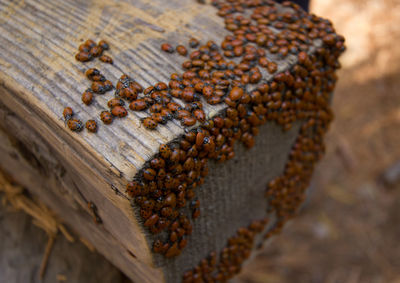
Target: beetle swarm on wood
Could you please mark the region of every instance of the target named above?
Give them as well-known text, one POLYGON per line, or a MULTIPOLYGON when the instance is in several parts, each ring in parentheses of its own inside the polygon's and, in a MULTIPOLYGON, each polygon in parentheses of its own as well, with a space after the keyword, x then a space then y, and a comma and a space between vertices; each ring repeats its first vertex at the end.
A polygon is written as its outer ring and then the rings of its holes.
MULTIPOLYGON (((164 124, 173 119, 179 120, 186 129, 184 135, 176 141, 160 146, 159 151, 127 185, 127 192, 135 204, 139 207, 144 226, 153 234, 165 233, 153 242, 153 251, 169 258, 178 256, 185 247, 192 232, 192 221, 200 216, 201 206, 196 197, 196 188, 201 185, 208 173, 208 159, 223 162, 235 156, 234 146, 236 141, 240 141, 248 148, 253 147, 260 125, 274 121, 287 132, 297 120, 305 121, 293 146, 283 174, 270 182, 267 186, 265 196, 271 207, 269 213, 274 213, 277 217, 274 227, 263 236, 267 238, 281 229, 286 221, 293 217, 304 198, 304 193, 309 184, 315 162, 320 159, 324 151, 323 137, 333 117, 329 102, 336 80, 335 70, 339 68, 338 57, 344 50, 344 38, 336 34, 330 22, 305 12, 292 2, 283 2, 284 10, 279 10, 272 0, 213 0, 212 4, 218 9, 218 15, 225 19, 225 27, 230 33, 219 46, 212 40, 197 48, 200 43, 195 37, 189 40, 189 47, 196 48, 182 65, 186 71, 182 74, 172 74, 168 84, 160 82, 145 89, 126 75, 121 76, 116 85, 115 97, 108 102, 110 110, 101 112, 101 121, 110 125, 114 117, 124 118, 128 114, 124 100, 128 101, 130 111, 148 111, 149 116, 142 120, 143 125, 150 130, 155 130, 159 124, 164 124), (281 59, 291 55, 297 56, 298 63, 289 70, 278 72, 277 64, 267 59, 266 54, 274 55, 281 59), (208 119, 201 100, 212 105, 224 103, 229 106, 223 113, 208 119), (317 39, 322 42, 313 54, 309 51, 317 39), (274 76, 270 82, 263 81, 264 71, 274 76), (193 214, 187 215, 180 210, 189 206, 193 214)), ((263 232, 268 222, 267 217, 253 222, 247 227, 239 229, 236 234, 227 240, 227 246, 218 254, 214 252, 197 266, 183 275, 183 282, 224 282, 239 272, 243 261, 248 258, 253 247, 255 235, 263 232)), ((86 104, 91 104, 93 92, 101 94, 112 89, 113 85, 96 69, 89 69, 85 74, 93 82, 92 87, 84 92, 81 100, 86 104)), ((79 49, 76 59, 84 62, 100 56, 110 46, 103 40, 97 45, 91 40, 87 40, 79 49)), ((73 118, 72 110, 66 108, 64 115, 72 131, 82 130, 82 122, 73 118)), ((178 44, 175 49, 170 43, 162 43, 161 50, 168 53, 175 52, 186 57, 188 52, 185 46, 178 44)))

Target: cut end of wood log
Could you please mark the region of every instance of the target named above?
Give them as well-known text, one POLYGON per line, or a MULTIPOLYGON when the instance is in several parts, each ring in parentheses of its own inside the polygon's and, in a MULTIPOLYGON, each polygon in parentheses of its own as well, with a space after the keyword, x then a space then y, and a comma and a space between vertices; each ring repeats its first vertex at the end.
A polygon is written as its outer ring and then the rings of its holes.
MULTIPOLYGON (((304 198, 315 164, 324 153, 324 136, 333 117, 330 107, 330 97, 337 79, 335 71, 339 68, 338 57, 344 50, 344 38, 337 34, 329 21, 307 13, 291 2, 280 4, 266 0, 232 1, 228 0, 196 1, 132 1, 132 3, 76 3, 28 1, 18 8, 7 5, 11 19, 1 28, 4 32, 0 39, 11 46, 0 55, 0 70, 11 65, 10 70, 0 76, 3 94, 1 100, 4 153, 14 168, 23 166, 28 173, 22 181, 62 216, 71 218, 71 224, 101 252, 132 279, 147 282, 225 282, 240 271, 243 263, 263 241, 279 231, 287 220, 293 218, 304 198), (56 184, 59 188, 50 194, 29 179, 39 168, 45 168, 40 175, 49 189, 56 184), (30 12, 40 22, 30 30, 20 21, 21 15, 30 12), (19 41, 9 42, 6 37, 18 33, 32 41, 23 46, 19 41), (45 41, 48 53, 43 54, 39 47, 45 41), (50 70, 51 75, 44 75, 36 70, 50 70), (86 227, 79 227, 72 219, 85 223, 86 227), (21 158, 17 160, 10 155, 16 151, 21 158), (25 131, 17 131, 12 125, 17 125, 25 131), (106 39, 97 42, 86 38, 106 39), (51 31, 44 35, 41 28, 51 31), (40 42, 34 37, 42 34, 40 42), (49 11, 57 11, 58 17, 49 11), (70 8, 79 7, 79 12, 70 8), (11 56, 14 49, 17 57, 11 56)), ((5 167, 6 158, 0 166, 5 167)))

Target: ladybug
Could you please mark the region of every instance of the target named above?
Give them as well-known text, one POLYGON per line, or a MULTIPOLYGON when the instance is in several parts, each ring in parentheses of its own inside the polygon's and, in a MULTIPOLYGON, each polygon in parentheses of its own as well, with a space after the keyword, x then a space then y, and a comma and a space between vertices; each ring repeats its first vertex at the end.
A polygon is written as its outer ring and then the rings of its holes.
POLYGON ((196 97, 195 96, 195 92, 194 88, 190 87, 186 87, 183 91, 182 96, 183 100, 185 100, 187 102, 192 102, 194 101, 196 97))
POLYGON ((159 152, 162 157, 162 158, 167 159, 170 157, 172 152, 169 146, 165 144, 161 144, 159 148, 159 152))
POLYGON ((91 60, 92 59, 92 55, 88 52, 80 52, 75 55, 76 60, 77 60, 81 62, 86 62, 91 60))
POLYGON ((252 148, 254 146, 255 142, 253 135, 252 135, 249 133, 245 133, 243 134, 241 139, 244 145, 248 148, 252 148))
POLYGON ((90 105, 92 103, 93 95, 93 91, 89 88, 90 89, 86 89, 84 93, 82 95, 82 102, 87 105, 90 105))
POLYGON ((195 38, 191 38, 189 41, 189 45, 191 48, 195 48, 199 46, 200 42, 196 39, 195 38))
POLYGON ((172 112, 167 108, 163 108, 165 109, 162 109, 160 113, 163 117, 164 118, 168 120, 171 120, 173 117, 172 112))
POLYGON ((277 64, 274 62, 270 62, 269 64, 268 62, 267 68, 269 73, 272 74, 276 72, 278 68, 277 64))
POLYGON ((152 215, 152 211, 141 209, 140 212, 140 216, 141 214, 142 218, 147 219, 151 217, 152 215))
POLYGON ((184 109, 183 109, 176 111, 175 115, 177 119, 183 119, 184 117, 191 116, 191 113, 188 111, 184 109))
POLYGON ((156 128, 158 123, 151 118, 150 117, 146 117, 148 118, 143 119, 143 124, 146 128, 151 129, 151 130, 156 128))
POLYGON ((179 110, 182 110, 182 106, 179 104, 175 102, 171 102, 167 104, 167 108, 173 112, 175 112, 179 110))
POLYGON ((181 119, 181 121, 182 125, 187 127, 192 126, 196 123, 196 119, 192 116, 186 116, 181 119))
POLYGON ((145 110, 148 106, 148 105, 144 99, 139 99, 132 101, 129 106, 130 109, 134 111, 140 111, 145 110))
POLYGON ((154 104, 150 107, 150 112, 155 113, 157 113, 161 112, 161 111, 163 108, 162 104, 156 103, 154 104))
POLYGON ((87 130, 90 132, 94 133, 97 132, 97 124, 95 120, 88 120, 85 125, 87 130))
POLYGON ((217 96, 212 96, 211 98, 207 99, 207 103, 213 105, 215 105, 221 103, 222 100, 221 97, 217 96))
POLYGON ((163 207, 161 210, 161 214, 162 216, 167 218, 171 216, 173 211, 171 207, 163 207))
POLYGON ((112 114, 108 111, 103 111, 100 113, 100 117, 104 124, 111 124, 113 120, 113 118, 112 114))
POLYGON ((160 218, 159 222, 157 224, 158 227, 162 230, 169 226, 171 223, 171 221, 164 218, 160 218))
POLYGON ((180 45, 179 44, 176 48, 176 50, 180 55, 185 56, 186 56, 188 52, 186 48, 184 47, 186 46, 180 45))
POLYGON ((173 193, 171 193, 167 195, 164 201, 164 205, 167 206, 169 206, 173 208, 176 206, 176 195, 173 193))
POLYGON ((188 157, 190 158, 187 158, 183 165, 184 170, 188 172, 190 171, 194 168, 195 164, 194 159, 192 157, 188 157))
POLYGON ((82 121, 81 121, 77 119, 69 119, 67 122, 67 124, 70 130, 73 131, 79 132, 80 131, 84 128, 83 127, 82 121))
POLYGON ((148 87, 144 90, 143 94, 144 92, 144 95, 150 95, 154 90, 155 92, 155 88, 152 86, 148 87))
POLYGON ((154 169, 148 168, 143 171, 143 176, 146 180, 150 181, 154 180, 156 175, 156 171, 154 169))
POLYGON ((162 250, 163 246, 162 242, 158 239, 154 241, 153 246, 153 251, 156 253, 161 253, 163 249, 162 250))
POLYGON ((96 43, 91 39, 89 39, 85 41, 84 44, 85 45, 89 48, 90 48, 90 49, 96 45, 96 43))
POLYGON ((162 82, 157 82, 159 83, 155 84, 154 88, 159 91, 168 89, 168 88, 167 84, 166 84, 162 82))
POLYGON ((193 143, 195 141, 196 137, 196 133, 193 131, 189 131, 185 133, 184 136, 185 140, 186 140, 191 143, 193 143))
POLYGON ((180 254, 180 249, 179 251, 178 246, 176 242, 175 242, 172 246, 168 248, 165 254, 165 257, 170 258, 177 256, 180 254))
POLYGON ((109 56, 104 54, 99 57, 100 61, 105 62, 103 63, 113 64, 113 59, 109 56))
POLYGON ((90 54, 94 57, 98 57, 102 54, 103 50, 100 46, 95 46, 90 49, 90 54))
POLYGON ((92 68, 88 69, 85 73, 85 74, 87 77, 88 78, 92 80, 93 77, 96 76, 100 76, 101 74, 99 70, 95 68, 92 68))
POLYGON ((127 109, 126 111, 125 107, 121 106, 116 106, 112 108, 111 112, 113 116, 118 116, 116 117, 122 118, 126 116, 127 116, 127 109))
POLYGON ((181 83, 180 82, 175 80, 171 80, 169 83, 169 88, 172 89, 179 89, 181 87, 181 83))
POLYGON ((153 113, 151 116, 151 117, 154 121, 158 123, 163 124, 167 123, 167 121, 168 121, 166 117, 163 116, 159 113, 153 113))
POLYGON ((90 78, 92 81, 98 81, 102 82, 106 81, 106 79, 104 75, 100 74, 101 75, 95 75, 90 78))
POLYGON ((103 85, 105 89, 105 91, 109 91, 113 89, 113 85, 111 81, 107 80, 105 81, 104 81, 103 85))
POLYGON ((142 84, 141 86, 138 82, 132 81, 134 82, 130 82, 129 86, 137 91, 137 93, 142 93, 143 91, 143 89, 142 84))
POLYGON ((88 52, 90 51, 90 47, 85 44, 81 44, 78 48, 79 51, 82 52, 88 52))
POLYGON ((237 101, 238 100, 243 96, 244 92, 242 88, 236 86, 234 87, 233 87, 229 94, 229 98, 233 101, 237 101))
POLYGON ((156 224, 159 219, 159 216, 156 214, 154 214, 148 218, 147 219, 144 223, 144 226, 148 227, 153 226, 156 224))
POLYGON ((66 121, 70 120, 71 119, 73 115, 73 111, 71 107, 65 107, 63 111, 63 115, 66 121))
POLYGON ((160 169, 165 167, 165 162, 163 158, 155 158, 150 161, 150 166, 155 169, 160 169))
POLYGON ((194 117, 200 122, 205 122, 205 118, 206 119, 204 111, 200 109, 196 109, 193 113, 194 117))
POLYGON ((210 99, 213 96, 214 90, 212 86, 206 85, 208 86, 204 86, 202 90, 202 93, 206 99, 210 99))
POLYGON ((178 228, 177 231, 177 233, 179 237, 183 237, 185 234, 185 230, 182 228, 178 228))
POLYGON ((107 104, 109 108, 112 108, 116 106, 124 106, 125 104, 125 103, 122 99, 116 98, 112 98, 114 99, 109 100, 107 104))
POLYGON ((129 196, 133 197, 140 196, 138 195, 142 194, 143 189, 143 185, 136 181, 131 181, 127 183, 126 187, 126 191, 129 195, 129 196))
POLYGON ((127 99, 129 101, 135 100, 137 97, 138 96, 137 93, 136 89, 130 88, 132 87, 126 87, 128 88, 123 88, 120 92, 121 97, 123 97, 127 99))
POLYGON ((207 42, 207 47, 211 50, 216 50, 218 49, 218 45, 213 41, 211 41, 211 40, 207 42))
POLYGON ((229 107, 226 111, 226 113, 227 117, 231 119, 232 120, 236 119, 238 116, 238 111, 234 108, 229 107))
POLYGON ((183 239, 178 243, 180 244, 178 244, 180 249, 184 249, 186 247, 187 243, 187 239, 185 238, 183 239))
POLYGON ((201 109, 203 108, 203 106, 201 102, 202 101, 195 101, 190 104, 192 109, 192 110, 201 109))
POLYGON ((142 209, 151 210, 153 209, 155 205, 155 201, 152 199, 147 199, 149 200, 145 200, 141 205, 141 207, 142 209))
POLYGON ((178 239, 178 234, 174 231, 170 233, 170 237, 169 238, 171 242, 176 242, 178 239))
POLYGON ((201 209, 197 208, 193 210, 192 214, 192 218, 195 219, 199 217, 200 215, 200 210, 201 209))
POLYGON ((103 82, 98 81, 94 81, 91 86, 92 91, 98 94, 104 94, 106 91, 106 89, 103 82))
POLYGON ((108 50, 109 48, 109 44, 108 42, 104 40, 100 40, 98 43, 98 47, 99 46, 104 50, 108 50))
POLYGON ((173 47, 169 44, 167 43, 163 43, 161 46, 161 50, 168 53, 173 53, 174 51, 173 47))

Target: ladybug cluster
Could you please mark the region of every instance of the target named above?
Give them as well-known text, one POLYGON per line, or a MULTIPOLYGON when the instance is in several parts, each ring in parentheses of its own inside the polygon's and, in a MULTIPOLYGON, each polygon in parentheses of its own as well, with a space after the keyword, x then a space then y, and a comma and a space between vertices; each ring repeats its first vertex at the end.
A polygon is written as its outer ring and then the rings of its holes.
POLYGON ((83 124, 81 120, 73 118, 74 114, 74 113, 71 107, 65 107, 63 111, 63 116, 65 120, 66 123, 71 131, 75 131, 78 132, 82 130, 83 128, 83 124))
MULTIPOLYGON (((137 99, 137 94, 143 91, 142 86, 128 77, 127 75, 122 75, 117 83, 115 93, 115 97, 109 100, 107 104, 109 110, 102 111, 99 116, 102 122, 107 125, 112 124, 114 117, 122 118, 128 115, 127 109, 124 107, 125 101, 123 100, 131 101, 137 99)), ((101 95, 114 89, 112 82, 106 79, 106 78, 97 68, 89 68, 85 73, 86 77, 92 82, 91 86, 82 93, 81 99, 84 104, 88 106, 92 104, 93 100, 95 94, 101 95)), ((76 119, 72 119, 72 110, 69 106, 64 109, 64 118, 69 128, 73 131, 81 131, 83 127, 82 121, 76 119)), ((79 47, 81 53, 99 46, 103 50, 108 50, 110 45, 104 40, 99 41, 96 47, 94 41, 89 39, 79 47), (83 49, 86 45, 87 49, 83 49)), ((87 131, 94 133, 98 131, 97 122, 93 119, 89 119, 85 124, 87 131)), ((78 55, 76 55, 76 59, 84 62, 84 60, 79 60, 78 55)))
MULTIPOLYGON (((188 53, 188 51, 186 47, 182 45, 180 45, 176 46, 175 50, 169 43, 163 43, 161 46, 161 50, 168 53, 174 53, 174 51, 176 50, 177 53, 183 56, 186 56, 188 53)), ((189 43, 192 48, 193 48, 197 47, 199 43, 197 39, 192 38, 189 43), (196 41, 197 43, 197 44, 195 43, 196 41)))
MULTIPOLYGON (((262 112, 267 121, 274 121, 285 130, 290 129, 292 123, 298 120, 304 121, 296 141, 292 148, 283 174, 269 182, 264 194, 270 206, 268 213, 274 213, 277 217, 274 227, 263 235, 265 239, 280 231, 287 220, 293 217, 305 197, 304 193, 309 184, 315 164, 322 156, 324 152, 323 138, 333 117, 329 102, 330 94, 333 90, 337 78, 335 72, 339 68, 338 57, 345 50, 343 37, 336 34, 330 22, 306 13, 296 5, 290 2, 284 2, 282 8, 270 1, 254 1, 250 0, 236 1, 221 1, 212 1, 219 10, 218 14, 225 18, 226 28, 234 32, 236 38, 246 43, 255 43, 266 48, 270 54, 275 54, 282 58, 292 54, 297 56, 297 64, 287 71, 279 73, 276 67, 265 64, 259 58, 257 62, 270 73, 277 72, 271 82, 259 85, 256 90, 261 96, 253 107, 259 122, 255 125, 264 124, 264 119, 254 108, 265 107, 267 111, 262 112), (315 39, 319 39, 323 42, 312 55, 307 52, 315 39), (254 11, 249 18, 245 18, 243 12, 250 8, 254 11), (280 32, 269 32, 269 25, 280 32)), ((225 282, 239 272, 243 261, 248 257, 253 247, 253 234, 262 232, 265 228, 255 229, 250 226, 238 230, 236 238, 228 240, 227 245, 216 260, 214 251, 210 258, 202 260, 197 267, 183 274, 183 282, 225 282)), ((223 54, 229 58, 236 47, 223 54)), ((246 146, 251 146, 253 142, 246 146)))
MULTIPOLYGON (((65 107, 63 111, 63 116, 68 127, 71 131, 78 132, 82 131, 84 127, 83 122, 79 119, 77 119, 73 118, 74 114, 74 113, 71 107, 65 107)), ((97 132, 97 124, 95 120, 89 119, 85 124, 86 129, 90 132, 94 133, 97 132)))
MULTIPOLYGON (((82 102, 87 106, 93 103, 93 94, 103 94, 113 89, 114 88, 112 83, 104 77, 98 69, 94 68, 89 68, 85 73, 86 77, 92 81, 92 86, 84 91, 81 97, 82 102)), ((83 124, 81 120, 76 119, 72 119, 73 111, 70 107, 65 107, 63 114, 64 118, 70 130, 78 132, 83 129, 83 124)), ((85 126, 88 131, 92 133, 96 133, 98 129, 97 122, 93 119, 89 119, 91 120, 86 121, 85 126)), ((110 124, 113 118, 111 115, 107 115, 107 111, 103 111, 100 115, 101 120, 106 124, 110 124)))
MULTIPOLYGON (((179 255, 192 231, 192 225, 188 219, 200 217, 200 201, 195 200, 196 190, 203 182, 208 173, 208 159, 223 162, 235 156, 234 147, 236 140, 240 141, 248 148, 253 147, 260 127, 268 121, 274 121, 285 131, 291 129, 293 123, 299 120, 305 121, 301 133, 290 157, 284 176, 273 181, 268 187, 266 195, 272 210, 279 216, 276 227, 281 227, 285 221, 293 215, 301 201, 315 162, 320 158, 323 150, 322 138, 332 118, 328 96, 332 92, 336 79, 335 71, 339 66, 337 58, 344 50, 343 37, 335 34, 330 22, 306 13, 296 5, 286 2, 281 6, 272 1, 250 0, 228 1, 212 1, 219 10, 218 15, 224 18, 226 29, 232 33, 226 36, 220 46, 211 40, 190 53, 189 59, 181 65, 186 70, 182 75, 172 74, 168 85, 160 83, 145 90, 144 94, 150 94, 153 101, 144 97, 143 110, 150 106, 152 115, 143 121, 149 128, 154 129, 158 123, 165 123, 170 119, 180 119, 184 126, 194 126, 197 122, 198 128, 188 128, 179 141, 161 145, 159 151, 127 186, 127 192, 140 208, 140 214, 148 230, 156 235, 153 245, 154 252, 170 257, 179 255), (212 105, 224 103, 229 107, 223 112, 209 120, 205 117, 202 101, 212 105), (296 57, 298 63, 289 70, 280 72, 277 63, 288 56, 296 57), (318 38, 322 43, 312 54, 308 53, 318 38), (267 82, 263 81, 263 73, 271 74, 274 78, 267 82), (192 215, 184 215, 183 207, 190 207, 192 215), (152 114, 165 112, 158 121, 152 114)), ((211 271, 217 281, 225 281, 240 270, 241 261, 229 261, 229 266, 211 271)), ((193 276, 186 275, 185 282, 207 282, 211 275, 199 275, 192 270, 193 276)), ((179 49, 165 43, 160 47, 163 51, 171 53, 179 49)), ((198 47, 201 43, 191 38, 189 45, 198 47)))
POLYGON ((93 40, 89 39, 79 46, 79 51, 75 56, 76 60, 83 62, 87 62, 92 60, 97 57, 103 62, 106 63, 112 64, 113 62, 112 58, 110 56, 103 54, 103 50, 104 51, 109 49, 109 44, 104 40, 100 40, 97 45, 93 40))
POLYGON ((250 256, 255 240, 255 235, 262 232, 269 220, 264 219, 259 221, 257 220, 253 221, 248 227, 238 229, 235 235, 229 238, 228 241, 229 245, 223 248, 218 258, 216 252, 211 252, 209 256, 201 261, 199 265, 198 265, 192 270, 185 272, 183 276, 183 282, 225 282, 239 272, 242 264, 250 256))
MULTIPOLYGON (((98 69, 94 68, 89 68, 85 73, 86 77, 91 81, 92 81, 91 88, 85 90, 93 93, 93 92, 97 94, 103 94, 113 89, 113 85, 111 81, 107 80, 104 75, 102 75, 100 71, 98 69)), ((82 100, 85 104, 89 105, 91 102, 91 98, 89 101, 85 101, 84 98, 85 92, 82 96, 82 100)))
MULTIPOLYGON (((101 112, 100 117, 104 124, 111 124, 115 117, 123 118, 128 114, 127 103, 130 111, 145 111, 148 115, 141 121, 147 129, 153 130, 173 119, 179 120, 186 132, 174 142, 160 145, 158 152, 126 186, 127 193, 137 205, 143 224, 153 235, 153 251, 169 258, 178 256, 185 247, 193 230, 192 220, 201 217, 200 201, 196 198, 196 191, 208 174, 208 160, 222 162, 234 158, 236 141, 240 141, 248 148, 253 147, 261 125, 269 121, 280 125, 283 131, 289 130, 295 121, 302 121, 302 127, 291 152, 283 174, 270 182, 264 193, 271 209, 265 214, 274 213, 277 217, 274 228, 263 235, 266 239, 279 231, 287 220, 294 216, 304 197, 304 192, 308 186, 315 164, 321 157, 324 151, 323 137, 333 117, 329 102, 337 78, 335 72, 339 68, 338 57, 345 50, 343 37, 336 34, 330 22, 305 12, 298 6, 290 2, 285 2, 281 5, 269 0, 211 0, 212 4, 218 9, 218 15, 224 19, 226 29, 229 33, 218 46, 213 40, 202 45, 195 37, 189 40, 190 53, 184 45, 161 44, 161 50, 168 53, 176 53, 188 59, 182 63, 183 74, 171 74, 169 83, 159 82, 144 89, 141 85, 126 75, 122 75, 115 86, 115 95, 107 104, 110 110, 101 112), (204 104, 214 105, 224 103, 228 108, 211 118, 207 117, 204 104), (288 70, 280 70, 278 63, 288 57, 298 62, 288 70)), ((184 274, 182 282, 225 282, 240 270, 242 263, 249 255, 253 248, 255 235, 264 231, 267 222, 266 218, 239 229, 236 235, 229 239, 225 248, 218 254, 214 252, 193 269, 184 274)), ((92 102, 93 93, 102 94, 113 89, 113 85, 96 69, 90 69, 85 73, 93 85, 82 94, 82 102, 88 106, 92 102)), ((89 40, 79 47, 78 61, 87 61, 102 54, 92 48, 103 45, 89 40)), ((72 109, 65 108, 64 116, 70 130, 79 131, 83 128, 82 122, 73 118, 72 109)), ((90 119, 86 124, 87 128, 97 129, 96 122, 90 119)))

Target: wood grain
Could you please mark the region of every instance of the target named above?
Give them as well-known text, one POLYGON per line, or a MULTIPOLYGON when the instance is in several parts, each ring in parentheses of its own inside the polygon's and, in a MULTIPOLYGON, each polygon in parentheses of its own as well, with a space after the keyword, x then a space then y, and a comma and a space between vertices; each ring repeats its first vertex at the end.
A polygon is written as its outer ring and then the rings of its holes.
MULTIPOLYGON (((209 5, 193 5, 192 1, 169 1, 167 7, 163 1, 134 1, 134 5, 125 2, 103 1, 98 2, 82 1, 23 1, 19 7, 7 7, 7 0, 0 3, 5 6, 0 16, 7 13, 11 15, 2 25, 0 70, 2 71, 0 78, 6 87, 20 85, 21 99, 29 101, 60 128, 65 128, 61 116, 63 108, 68 105, 75 109, 81 119, 98 118, 99 113, 106 108, 106 102, 113 94, 97 96, 95 104, 87 107, 81 103, 80 94, 90 85, 83 73, 89 67, 98 66, 107 77, 114 82, 125 72, 144 86, 167 80, 172 72, 180 72, 183 57, 161 53, 158 47, 166 40, 185 43, 192 36, 216 40, 226 33, 220 19, 216 17, 210 18, 206 16, 215 14, 215 10, 209 5), (73 59, 78 46, 86 38, 100 39, 104 38, 111 43, 110 55, 114 58, 114 65, 101 64, 98 60, 84 64, 73 59), (144 23, 156 23, 164 32, 156 31, 144 23), (211 28, 213 33, 207 32, 211 28)), ((102 170, 112 167, 116 173, 129 179, 133 177, 146 160, 150 158, 162 143, 168 142, 184 131, 177 122, 171 122, 156 131, 149 131, 143 128, 140 123, 143 113, 131 112, 127 119, 115 121, 111 127, 100 127, 98 135, 84 133, 71 135, 75 142, 80 144, 87 149, 88 153, 98 159, 93 165, 102 170)), ((224 106, 210 106, 205 110, 210 115, 224 106)))
MULTIPOLYGON (((201 5, 183 5, 178 1, 171 1, 166 8, 163 1, 135 1, 134 5, 126 2, 102 1, 20 1, 14 2, 0 1, 1 28, 0 45, 0 84, 3 102, 17 113, 31 128, 36 129, 57 152, 67 158, 65 166, 70 166, 76 176, 85 176, 79 181, 79 186, 86 199, 93 198, 93 189, 97 190, 98 197, 96 204, 100 209, 105 226, 110 226, 109 231, 116 234, 124 246, 146 263, 151 264, 151 255, 143 233, 137 224, 129 203, 124 195, 124 187, 127 179, 132 178, 147 159, 153 155, 161 143, 168 142, 184 131, 178 124, 170 123, 153 132, 145 130, 140 123, 141 113, 130 113, 127 119, 115 121, 111 127, 100 127, 97 135, 85 133, 75 134, 66 129, 61 114, 64 106, 71 106, 81 119, 97 118, 98 114, 106 107, 106 102, 112 94, 96 97, 96 103, 89 107, 81 106, 80 93, 89 86, 84 74, 87 67, 99 67, 110 80, 114 81, 123 74, 122 70, 145 86, 166 80, 169 74, 180 70, 177 56, 168 56, 158 51, 160 45, 166 38, 185 41, 192 35, 216 40, 224 30, 220 22, 211 21, 205 17, 211 13, 212 7, 201 5), (78 45, 87 38, 99 39, 103 38, 110 42, 111 48, 110 54, 114 59, 114 65, 101 64, 97 61, 85 64, 75 61, 74 56, 78 45), (205 25, 212 26, 215 33, 208 34, 205 25), (111 188, 111 184, 119 189, 120 194, 116 195, 111 188), (182 14, 182 9, 190 12, 182 14), (193 14, 197 20, 192 22, 193 14)), ((209 107, 208 113, 215 111, 222 106, 209 107)), ((76 180, 67 186, 70 190, 77 184, 76 180)))
MULTIPOLYGON (((81 177, 77 177, 76 168, 69 166, 64 156, 57 155, 41 136, 28 127, 20 118, 0 104, 0 153, 2 157, 0 161, 0 167, 45 203, 81 235, 94 245, 99 252, 116 265, 126 274, 130 277, 141 282, 161 282, 163 276, 161 272, 151 266, 151 262, 146 262, 143 254, 140 254, 140 248, 148 248, 144 241, 140 247, 139 237, 143 237, 143 233, 132 234, 132 241, 129 246, 125 246, 113 229, 119 229, 126 233, 131 227, 110 227, 110 222, 117 222, 118 226, 125 222, 122 213, 112 205, 106 203, 109 199, 97 194, 93 187, 80 184, 81 177), (100 225, 95 224, 84 200, 82 195, 88 200, 94 201, 102 209, 98 212, 104 223, 100 225), (137 244, 133 253, 129 248, 137 244), (85 187, 91 189, 86 191, 85 187)), ((126 201, 126 207, 130 202, 126 201)))

